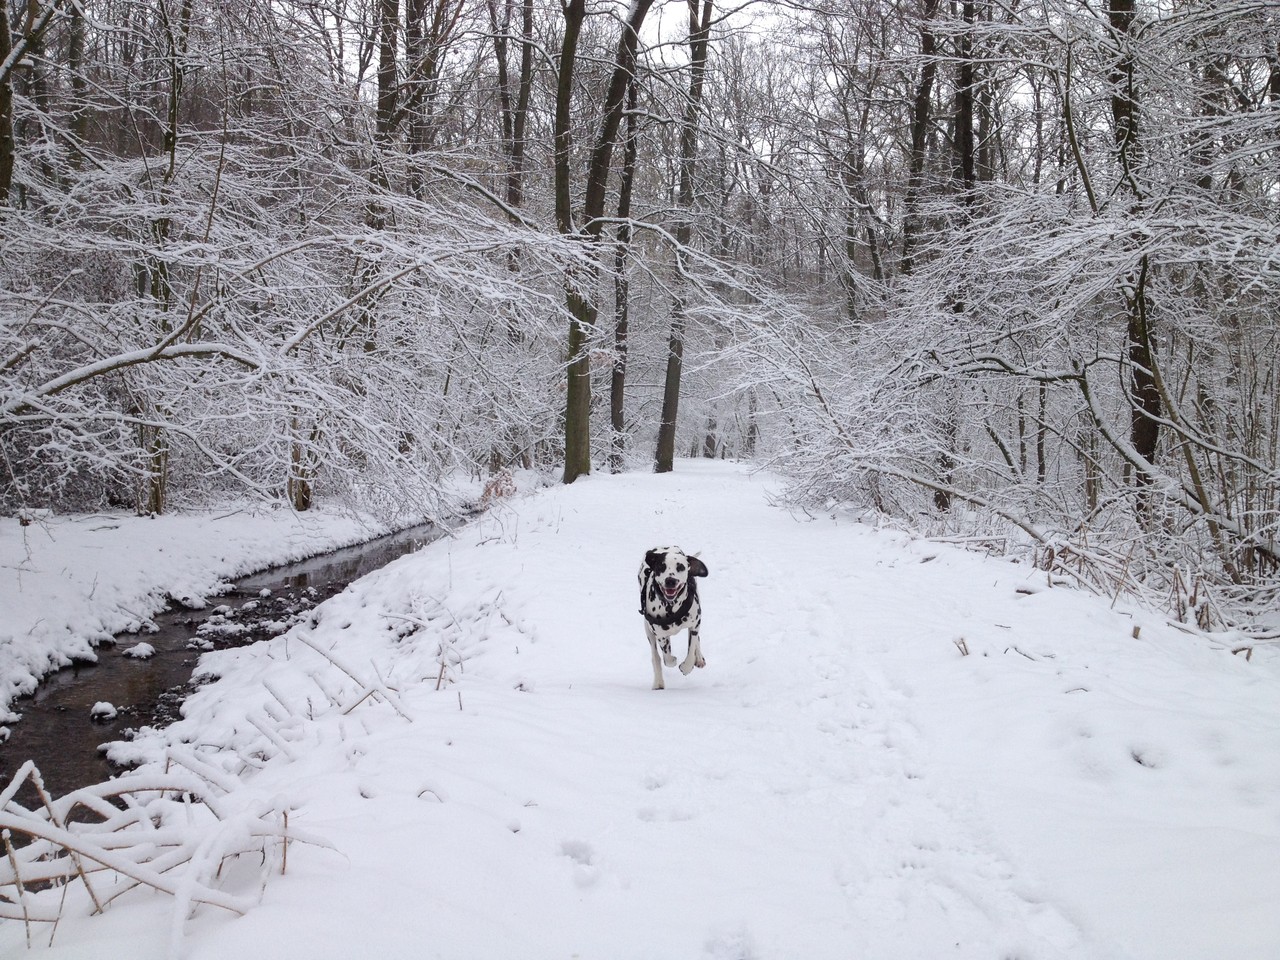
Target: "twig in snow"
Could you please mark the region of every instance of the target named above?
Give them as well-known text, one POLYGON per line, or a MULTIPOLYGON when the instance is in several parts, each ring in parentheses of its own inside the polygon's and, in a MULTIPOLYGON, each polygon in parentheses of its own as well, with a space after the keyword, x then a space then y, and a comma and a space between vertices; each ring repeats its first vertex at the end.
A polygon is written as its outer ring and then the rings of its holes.
MULTIPOLYGON (((57 815, 38 770, 33 767, 30 775, 30 779, 53 823, 60 828, 65 829, 66 825, 57 815)), ((100 915, 103 911, 103 906, 89 880, 79 856, 73 849, 68 852, 77 872, 95 906, 95 913, 100 915)))
POLYGON ((18 865, 17 858, 11 842, 11 835, 10 830, 6 828, 0 834, 3 840, 6 852, 13 871, 14 880, 18 894, 18 899, 22 910, 28 950, 31 946, 31 915, 27 905, 25 888, 18 865))

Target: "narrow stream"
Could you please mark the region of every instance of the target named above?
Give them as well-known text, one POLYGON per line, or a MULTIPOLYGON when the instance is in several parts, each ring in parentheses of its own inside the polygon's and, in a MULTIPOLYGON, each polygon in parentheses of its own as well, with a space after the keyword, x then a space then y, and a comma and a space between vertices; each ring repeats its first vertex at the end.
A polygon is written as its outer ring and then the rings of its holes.
MULTIPOLYGON (((98 663, 74 665, 47 676, 32 696, 18 699, 12 706, 24 719, 12 726, 10 740, 0 745, 0 788, 7 783, 25 760, 33 759, 53 797, 108 778, 117 770, 99 753, 99 744, 124 738, 128 729, 176 720, 182 699, 189 693, 192 672, 202 651, 244 645, 279 633, 315 605, 342 591, 349 583, 444 535, 435 525, 424 525, 303 561, 265 570, 235 582, 233 588, 200 610, 170 609, 153 617, 159 632, 117 635, 115 646, 98 647, 98 663), (113 705, 118 713, 111 719, 93 719, 92 710, 99 701, 113 705), (145 660, 127 653, 142 642, 151 646, 155 653, 145 660)), ((31 801, 23 790, 18 802, 31 801)))

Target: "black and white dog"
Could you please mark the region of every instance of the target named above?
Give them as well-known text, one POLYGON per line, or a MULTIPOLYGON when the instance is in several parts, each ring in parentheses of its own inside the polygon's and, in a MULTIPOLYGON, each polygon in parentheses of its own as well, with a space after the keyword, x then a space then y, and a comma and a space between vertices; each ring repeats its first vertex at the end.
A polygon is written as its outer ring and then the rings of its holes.
POLYGON ((679 669, 686 675, 695 667, 705 667, 705 662, 700 648, 699 635, 701 610, 694 578, 708 576, 707 566, 698 557, 686 555, 679 547, 661 547, 648 550, 639 572, 641 613, 644 617, 646 634, 651 646, 655 690, 664 688, 662 665, 675 666, 677 661, 671 652, 670 638, 683 630, 688 629, 688 652, 679 669))

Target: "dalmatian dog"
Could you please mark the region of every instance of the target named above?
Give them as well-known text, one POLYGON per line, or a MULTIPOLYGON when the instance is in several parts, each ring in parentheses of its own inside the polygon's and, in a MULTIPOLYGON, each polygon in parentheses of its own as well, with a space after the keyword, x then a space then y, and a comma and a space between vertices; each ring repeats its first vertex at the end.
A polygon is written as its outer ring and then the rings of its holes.
POLYGON ((686 554, 678 547, 659 547, 647 551, 639 573, 641 613, 644 617, 645 629, 651 648, 655 690, 664 688, 662 665, 675 666, 677 661, 671 652, 671 638, 683 630, 688 629, 688 653, 678 668, 687 676, 694 667, 705 667, 705 662, 700 648, 699 635, 701 609, 694 578, 708 576, 708 569, 700 559, 686 554))

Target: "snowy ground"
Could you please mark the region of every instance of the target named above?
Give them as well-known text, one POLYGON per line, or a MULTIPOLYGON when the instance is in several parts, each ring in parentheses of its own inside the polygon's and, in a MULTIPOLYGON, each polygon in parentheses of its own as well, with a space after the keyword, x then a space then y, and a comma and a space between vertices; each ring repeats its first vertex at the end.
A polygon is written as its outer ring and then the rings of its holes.
POLYGON ((110 641, 116 632, 145 630, 152 616, 174 602, 198 607, 241 575, 366 540, 387 530, 374 520, 319 510, 306 514, 248 505, 216 515, 175 515, 149 518, 120 513, 67 517, 50 516, 24 527, 11 517, 0 523, 0 725, 16 719, 5 708, 16 694, 30 693, 40 677, 75 660, 96 660, 92 645, 110 641))
MULTIPOLYGON (((684 462, 676 475, 595 476, 511 502, 460 532, 359 581, 290 634, 253 648, 206 656, 206 668, 224 678, 196 693, 182 722, 119 752, 136 757, 195 756, 221 771, 227 809, 289 808, 291 826, 334 846, 290 844, 287 863, 229 865, 217 883, 254 903, 243 917, 202 905, 188 918, 168 897, 134 891, 94 918, 74 894, 50 948, 48 924, 35 930, 38 957, 149 960, 175 951, 189 960, 383 958, 935 960, 948 957, 990 960, 1273 960, 1280 955, 1280 666, 1275 650, 1257 650, 1251 662, 1145 614, 1047 583, 1044 572, 849 522, 795 517, 767 503, 768 480, 726 464, 684 462), (705 668, 653 692, 634 576, 645 548, 673 543, 700 554, 711 573, 701 584, 705 668), (382 691, 357 702, 343 686, 349 674, 382 691)), ((21 955, 23 924, 0 923, 0 956, 21 955)))

